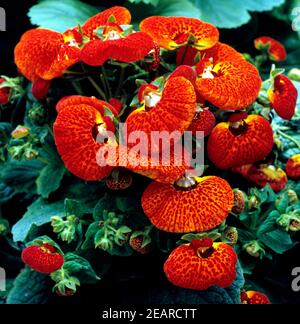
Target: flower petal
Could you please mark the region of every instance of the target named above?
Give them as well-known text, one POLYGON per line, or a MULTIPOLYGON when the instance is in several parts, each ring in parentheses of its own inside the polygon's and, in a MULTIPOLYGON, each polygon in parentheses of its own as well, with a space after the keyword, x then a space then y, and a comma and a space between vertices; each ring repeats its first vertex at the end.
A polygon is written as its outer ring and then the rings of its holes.
POLYGON ((182 77, 175 77, 168 80, 162 93, 162 98, 156 105, 148 111, 140 109, 133 111, 128 117, 126 121, 127 130, 129 134, 135 131, 139 131, 144 132, 150 136, 152 131, 157 131, 159 132, 166 131, 170 132, 177 131, 181 133, 188 128, 194 116, 196 109, 196 97, 193 85, 186 79, 182 77))
POLYGON ((300 154, 297 154, 288 159, 288 160, 286 164, 286 172, 289 178, 294 179, 300 179, 300 154))
POLYGON ((91 41, 84 46, 81 53, 81 60, 85 63, 92 66, 98 66, 104 64, 106 60, 113 59, 122 62, 134 62, 143 59, 154 47, 154 43, 150 36, 144 33, 138 32, 130 35, 124 38, 121 38, 117 40, 109 40, 103 41, 99 39, 91 41))
POLYGON ((213 58, 214 70, 217 73, 213 79, 207 78, 198 78, 196 82, 196 86, 198 90, 205 99, 221 109, 228 110, 236 110, 245 108, 255 101, 261 88, 261 79, 258 71, 255 66, 247 62, 242 55, 229 46, 228 45, 219 43, 213 48, 202 52, 202 57, 203 55, 207 58, 213 58))
POLYGON ((192 45, 200 49, 206 49, 215 45, 219 39, 219 33, 216 27, 210 24, 194 18, 176 17, 172 17, 152 16, 143 20, 140 25, 140 30, 148 34, 163 48, 169 50, 173 50, 182 44, 187 42, 190 35, 192 34, 194 38, 194 44, 192 45))
POLYGON ((255 48, 259 50, 263 50, 265 48, 267 49, 269 56, 270 59, 276 62, 282 61, 286 60, 287 55, 285 47, 278 41, 270 37, 264 36, 257 38, 254 42, 255 48))
POLYGON ((131 15, 129 11, 124 7, 119 6, 115 6, 103 11, 87 20, 83 26, 82 25, 82 29, 83 35, 91 39, 94 37, 94 30, 95 30, 106 25, 108 21, 111 16, 114 16, 115 20, 115 23, 119 25, 126 25, 130 24, 131 20, 131 15))
POLYGON ((298 92, 292 81, 288 80, 290 79, 284 75, 280 74, 281 75, 276 76, 274 82, 274 90, 268 90, 268 96, 271 103, 271 107, 273 107, 278 115, 283 119, 290 120, 294 116, 298 94, 298 92))
POLYGON ((269 122, 262 117, 257 115, 249 115, 245 120, 244 131, 235 133, 228 122, 219 123, 213 130, 208 141, 208 155, 210 159, 218 168, 225 169, 236 166, 242 166, 240 165, 250 164, 263 159, 271 152, 273 145, 273 132, 269 122))
POLYGON ((55 141, 58 151, 68 170, 78 177, 87 180, 100 180, 111 173, 112 167, 108 166, 104 167, 99 166, 96 156, 99 149, 104 145, 110 145, 96 142, 92 134, 93 127, 102 121, 102 116, 94 107, 84 104, 66 107, 61 110, 60 111, 54 125, 54 133, 55 141))
POLYGON ((164 265, 164 271, 169 281, 175 285, 184 288, 198 290, 205 290, 212 286, 216 286, 224 288, 229 287, 233 282, 236 276, 236 270, 237 256, 232 247, 224 243, 213 243, 213 247, 214 251, 210 257, 203 258, 196 255, 190 243, 184 244, 176 248, 170 255, 164 265))
POLYGON ((186 191, 178 189, 171 185, 161 184, 154 182, 148 186, 142 197, 142 206, 146 215, 148 216, 150 220, 158 229, 169 232, 184 233, 198 231, 207 231, 217 226, 222 223, 232 209, 234 197, 232 189, 226 181, 218 177, 210 176, 198 179, 197 186, 186 191))
POLYGON ((104 109, 105 107, 109 109, 115 116, 117 116, 119 112, 118 111, 115 107, 108 103, 104 101, 98 99, 94 97, 89 97, 77 95, 72 95, 74 96, 68 96, 64 97, 57 103, 56 108, 56 109, 58 113, 63 109, 66 107, 79 105, 82 104, 90 106, 95 108, 102 115, 104 115, 104 109))
POLYGON ((29 80, 34 81, 39 78, 46 80, 50 80, 61 76, 67 68, 78 62, 80 50, 77 46, 70 46, 64 42, 64 38, 62 34, 50 30, 42 29, 33 29, 24 34, 15 49, 15 62, 20 72, 29 80))

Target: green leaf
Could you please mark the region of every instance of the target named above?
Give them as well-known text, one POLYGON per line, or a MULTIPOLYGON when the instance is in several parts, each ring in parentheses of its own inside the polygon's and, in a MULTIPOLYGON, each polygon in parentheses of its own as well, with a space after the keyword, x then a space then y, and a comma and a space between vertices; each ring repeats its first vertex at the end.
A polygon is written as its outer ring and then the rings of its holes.
POLYGON ((90 224, 86 232, 85 236, 85 240, 83 244, 82 245, 82 250, 88 250, 93 249, 95 248, 95 244, 94 240, 95 236, 99 229, 100 229, 99 222, 95 222, 91 224, 90 224))
POLYGON ((242 1, 238 0, 179 0, 172 1, 168 0, 159 0, 156 6, 150 6, 145 4, 146 0, 142 2, 140 1, 134 1, 134 5, 132 4, 133 0, 129 0, 127 7, 128 6, 134 14, 136 21, 152 15, 173 16, 182 16, 198 18, 211 23, 220 28, 235 28, 248 22, 251 17, 249 12, 256 11, 267 11, 282 4, 285 0, 267 0, 263 1, 257 0, 246 0, 242 1))
POLYGON ((33 225, 40 226, 51 222, 51 216, 58 216, 62 217, 65 216, 64 201, 59 201, 54 203, 50 203, 43 199, 39 197, 33 204, 29 206, 27 211, 24 215, 21 220, 20 220, 13 226, 12 231, 14 241, 24 241, 29 233, 31 228, 33 225))
POLYGON ((53 162, 48 164, 44 167, 40 173, 40 174, 36 181, 37 187, 37 193, 43 197, 44 198, 48 198, 50 194, 51 193, 57 190, 59 187, 66 170, 63 164, 61 163, 57 163, 53 162))
POLYGON ((92 284, 97 282, 100 278, 97 275, 89 262, 84 258, 73 253, 67 253, 65 256, 64 268, 68 273, 70 275, 76 277, 80 280, 80 283, 92 284))
POLYGON ((52 29, 59 32, 62 32, 68 29, 84 23, 86 20, 99 12, 100 11, 96 8, 78 0, 66 0, 62 1, 58 0, 41 0, 38 4, 34 5, 29 11, 28 15, 32 24, 40 27, 52 29))
POLYGON ((7 300, 7 304, 46 304, 51 294, 51 290, 49 276, 33 271, 27 268, 19 274, 15 280, 14 285, 8 295, 7 300))
POLYGON ((295 244, 292 241, 289 234, 283 230, 281 229, 277 229, 266 233, 263 234, 265 235, 259 236, 260 241, 262 242, 268 247, 274 251, 279 254, 281 254, 292 248, 295 244))
POLYGON ((115 204, 115 197, 106 193, 105 194, 100 200, 99 200, 94 209, 93 214, 93 218, 96 220, 100 220, 102 216, 103 210, 112 211, 116 209, 115 204))
POLYGON ((134 4, 144 3, 145 4, 150 4, 154 6, 157 6, 160 0, 130 0, 128 1, 134 4))
POLYGON ((16 192, 27 193, 36 193, 36 185, 35 183, 36 179, 39 175, 41 168, 42 170, 43 164, 39 161, 35 160, 29 161, 19 161, 11 160, 2 167, 0 173, 0 180, 6 184, 10 187, 15 188, 16 192))

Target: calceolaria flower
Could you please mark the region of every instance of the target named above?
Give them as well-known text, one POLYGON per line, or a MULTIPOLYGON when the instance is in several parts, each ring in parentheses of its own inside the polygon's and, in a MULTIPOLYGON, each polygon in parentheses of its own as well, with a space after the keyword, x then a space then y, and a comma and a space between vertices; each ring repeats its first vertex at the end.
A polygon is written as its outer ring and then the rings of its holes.
POLYGON ((255 162, 263 159, 271 152, 273 145, 273 132, 270 123, 262 117, 258 115, 248 115, 245 113, 236 113, 231 116, 228 122, 224 122, 217 124, 210 135, 208 142, 208 155, 211 161, 220 169, 226 169, 232 167, 239 166, 255 162))
POLYGON ((6 105, 9 101, 10 93, 10 89, 7 87, 1 87, 1 84, 5 82, 5 79, 1 78, 0 79, 0 105, 6 105))
POLYGON ((241 292, 241 300, 242 304, 270 304, 270 301, 268 297, 264 294, 260 292, 256 291, 245 291, 241 292))
POLYGON ((64 256, 59 253, 55 247, 49 244, 45 244, 41 245, 33 245, 26 248, 22 251, 21 259, 26 264, 32 269, 38 272, 49 274, 61 268, 64 262, 64 256))
POLYGON ((273 83, 268 91, 268 95, 270 102, 271 106, 282 119, 290 120, 294 116, 298 94, 298 92, 292 81, 288 80, 290 79, 284 75, 281 74, 276 76, 273 83))
POLYGON ((31 130, 27 127, 20 125, 11 133, 12 138, 16 139, 20 139, 25 137, 29 135, 30 131, 31 130))
POLYGON ((254 42, 255 48, 259 50, 268 54, 268 58, 273 61, 278 62, 286 60, 287 53, 285 47, 278 41, 270 37, 264 36, 257 38, 254 42))
POLYGON ((130 25, 131 17, 130 13, 125 7, 113 7, 89 19, 82 28, 83 34, 91 39, 83 48, 81 52, 80 59, 85 63, 94 66, 99 66, 109 59, 116 60, 122 62, 134 62, 144 58, 151 50, 155 48, 155 44, 150 36, 143 32, 134 32, 132 26, 130 25))
POLYGON ((225 219, 233 206, 233 191, 227 182, 221 178, 213 176, 198 178, 182 178, 173 184, 163 184, 155 182, 149 185, 143 194, 142 199, 142 206, 151 223, 159 229, 168 232, 184 233, 198 231, 207 231, 221 224, 225 219))
POLYGON ((239 167, 233 168, 233 171, 237 172, 244 176, 248 181, 253 182, 258 186, 263 187, 269 184, 272 189, 276 192, 283 190, 286 186, 288 180, 285 172, 280 168, 273 165, 265 164, 252 164, 254 165, 248 164, 250 165, 246 165, 239 167))
POLYGON ((261 79, 258 71, 255 66, 245 60, 242 54, 238 53, 234 48, 222 43, 218 43, 213 47, 203 51, 199 51, 193 48, 181 48, 178 53, 177 58, 177 64, 196 65, 197 77, 196 84, 196 88, 204 99, 221 109, 226 110, 240 110, 245 108, 254 102, 257 97, 261 87, 261 79))
POLYGON ((216 286, 224 288, 229 287, 236 277, 236 268, 237 256, 232 247, 224 243, 215 243, 209 238, 205 238, 198 240, 194 240, 190 243, 181 245, 172 252, 164 265, 164 271, 169 281, 175 285, 184 288, 198 290, 205 290, 212 286, 216 286))
POLYGON ((292 179, 296 180, 300 178, 300 153, 289 158, 286 164, 286 172, 288 177, 292 179))
POLYGON ((143 20, 140 25, 140 30, 148 34, 157 42, 159 46, 167 50, 174 50, 185 45, 189 45, 198 49, 206 49, 215 45, 219 39, 219 33, 216 27, 210 24, 194 18, 176 17, 171 17, 153 16, 143 20))
POLYGON ((99 180, 109 175, 113 168, 109 166, 100 166, 97 162, 97 153, 100 148, 105 145, 117 145, 114 140, 109 136, 109 132, 115 133, 115 128, 112 119, 108 116, 104 116, 106 107, 113 113, 114 107, 103 101, 92 98, 79 96, 63 98, 57 105, 58 115, 54 125, 54 135, 57 148, 61 157, 69 171, 80 178, 87 180, 99 180))
POLYGON ((280 215, 276 222, 287 231, 290 231, 295 232, 300 230, 300 210, 298 209, 299 210, 295 209, 297 210, 287 212, 287 213, 280 215))
POLYGON ((110 190, 124 190, 128 188, 132 185, 133 179, 131 174, 130 173, 130 172, 119 169, 114 169, 116 170, 113 170, 109 177, 105 180, 105 182, 107 186, 110 190))

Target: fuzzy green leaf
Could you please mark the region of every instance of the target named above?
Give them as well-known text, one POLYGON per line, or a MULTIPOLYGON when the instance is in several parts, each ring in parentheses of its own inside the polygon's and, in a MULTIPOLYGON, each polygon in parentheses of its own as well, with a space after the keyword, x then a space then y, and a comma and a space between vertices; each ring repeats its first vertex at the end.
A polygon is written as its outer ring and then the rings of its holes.
POLYGON ((34 203, 29 206, 27 211, 24 215, 21 220, 20 220, 13 226, 12 231, 14 241, 24 241, 29 233, 31 228, 33 225, 40 226, 51 222, 51 216, 58 216, 62 217, 65 216, 64 201, 60 201, 53 203, 49 203, 45 200, 39 197, 34 203))
POLYGON ((77 278, 80 280, 80 283, 92 284, 96 282, 101 279, 97 276, 97 275, 89 262, 84 258, 80 256, 73 253, 67 253, 65 256, 64 269, 68 271, 68 274, 77 278))
POLYGON ((99 12, 100 11, 96 8, 78 0, 66 0, 62 1, 58 0, 41 0, 38 4, 34 5, 29 11, 28 15, 32 24, 40 27, 52 29, 59 32, 62 32, 68 29, 84 23, 87 19, 99 12))
POLYGON ((27 268, 19 274, 15 280, 14 285, 8 295, 7 300, 7 304, 46 304, 51 294, 51 290, 50 281, 48 276, 31 270, 27 268))

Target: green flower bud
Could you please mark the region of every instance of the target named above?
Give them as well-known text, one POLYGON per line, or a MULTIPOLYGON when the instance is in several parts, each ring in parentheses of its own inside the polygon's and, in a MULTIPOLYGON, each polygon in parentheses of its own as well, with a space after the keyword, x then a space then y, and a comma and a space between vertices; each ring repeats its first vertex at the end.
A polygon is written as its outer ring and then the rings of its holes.
POLYGON ((101 237, 98 241, 96 238, 95 242, 95 246, 96 248, 100 248, 105 251, 109 251, 113 249, 113 242, 111 240, 104 236, 105 237, 101 237))
POLYGON ((299 199, 298 200, 298 196, 297 193, 293 190, 289 189, 288 192, 289 204, 292 205, 297 203, 299 199))
POLYGON ((41 125, 41 124, 45 123, 46 117, 46 112, 44 107, 40 105, 36 105, 29 109, 28 116, 32 123, 35 124, 41 125))
POLYGON ((261 258, 265 255, 265 251, 263 248, 259 243, 257 240, 254 240, 249 242, 245 244, 244 243, 243 250, 247 250, 246 251, 249 255, 253 257, 263 259, 261 258))
POLYGON ((288 76, 291 80, 296 81, 300 81, 300 69, 296 68, 291 69, 288 73, 288 76))
POLYGON ((32 160, 37 158, 39 154, 39 152, 35 150, 30 147, 31 148, 26 148, 24 152, 24 156, 23 154, 25 160, 32 160))
POLYGON ((11 157, 16 160, 20 160, 22 158, 23 152, 23 146, 13 146, 8 148, 8 152, 11 157))
POLYGON ((238 232, 236 228, 234 227, 230 227, 230 226, 225 229, 221 236, 221 240, 226 243, 231 245, 235 245, 237 243, 238 239, 238 232))
POLYGON ((25 137, 29 135, 30 131, 30 129, 24 126, 20 125, 11 133, 11 136, 15 139, 20 139, 25 137))

